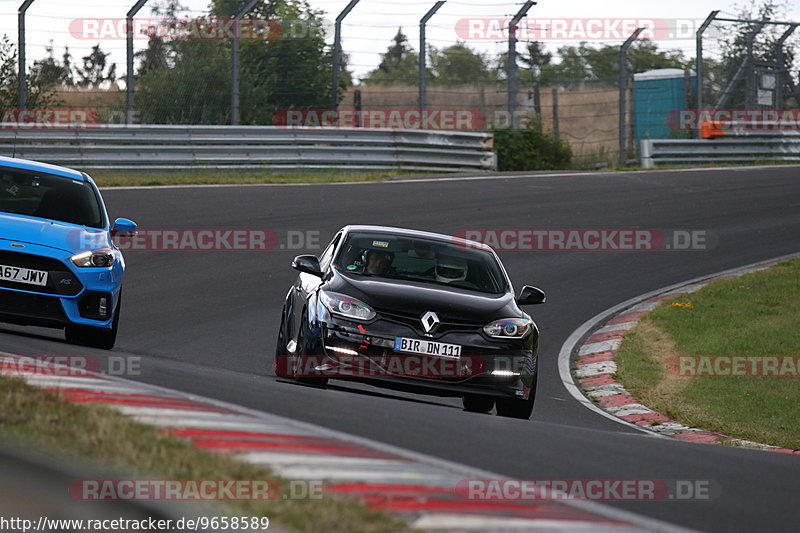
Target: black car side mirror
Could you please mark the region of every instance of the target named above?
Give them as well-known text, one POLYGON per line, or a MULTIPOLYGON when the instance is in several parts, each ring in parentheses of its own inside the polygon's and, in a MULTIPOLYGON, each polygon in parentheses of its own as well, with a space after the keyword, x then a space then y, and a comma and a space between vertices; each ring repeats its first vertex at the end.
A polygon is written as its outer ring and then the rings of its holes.
POLYGON ((520 295, 516 300, 517 304, 522 305, 528 305, 541 304, 546 302, 546 298, 545 294, 540 288, 527 285, 522 288, 520 295))
POLYGON ((301 255, 294 258, 292 262, 292 268, 296 269, 296 270, 316 276, 321 277, 323 276, 318 258, 313 255, 301 255))

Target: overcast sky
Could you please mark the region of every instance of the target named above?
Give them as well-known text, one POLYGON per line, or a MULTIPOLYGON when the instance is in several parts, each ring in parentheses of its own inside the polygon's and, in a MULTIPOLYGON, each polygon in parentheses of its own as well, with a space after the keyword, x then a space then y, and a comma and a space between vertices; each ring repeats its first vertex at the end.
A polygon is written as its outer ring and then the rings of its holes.
MULTIPOLYGON (((732 17, 740 11, 741 2, 706 0, 633 1, 615 0, 541 0, 529 13, 521 38, 539 37, 553 52, 557 47, 586 40, 595 45, 619 44, 628 29, 640 25, 652 29, 654 39, 661 49, 682 49, 688 58, 694 56, 694 29, 714 9, 722 10, 721 16, 732 17)), ((35 0, 28 12, 26 23, 28 30, 27 56, 30 61, 44 57, 45 47, 52 39, 57 57, 61 55, 65 46, 69 46, 76 62, 100 41, 102 49, 112 53, 112 60, 118 63, 117 73, 125 75, 125 37, 76 38, 76 18, 123 18, 135 0, 35 0)), ((343 48, 350 57, 350 66, 358 79, 376 66, 398 28, 402 27, 413 48, 418 49, 418 21, 433 4, 434 0, 362 0, 345 20, 343 27, 343 48)), ((465 39, 468 45, 485 53, 498 54, 507 48, 502 28, 507 26, 507 19, 519 10, 523 2, 460 0, 448 0, 428 24, 428 43, 441 48, 465 39)), ((0 0, 0 32, 17 41, 17 10, 22 0, 0 0)), ((311 6, 325 12, 330 25, 328 40, 333 41, 333 20, 350 0, 310 0, 311 6)), ((191 16, 207 12, 208 0, 183 0, 191 16)), ((800 21, 800 2, 795 2, 786 8, 787 19, 800 21)), ((150 6, 158 0, 150 0, 140 12, 138 18, 150 18, 150 6)), ((139 38, 135 44, 136 50, 144 47, 147 41, 139 38)))

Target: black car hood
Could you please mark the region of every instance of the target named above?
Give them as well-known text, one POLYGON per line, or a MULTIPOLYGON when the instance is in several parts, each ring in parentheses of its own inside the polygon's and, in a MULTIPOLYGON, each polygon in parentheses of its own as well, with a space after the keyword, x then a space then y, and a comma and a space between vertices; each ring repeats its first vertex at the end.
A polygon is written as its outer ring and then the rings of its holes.
POLYGON ((326 288, 358 298, 378 311, 385 310, 406 315, 420 316, 427 311, 436 311, 442 320, 450 322, 472 322, 484 324, 488 321, 501 318, 522 316, 512 293, 495 295, 419 282, 400 281, 382 278, 349 276, 336 272, 326 288))

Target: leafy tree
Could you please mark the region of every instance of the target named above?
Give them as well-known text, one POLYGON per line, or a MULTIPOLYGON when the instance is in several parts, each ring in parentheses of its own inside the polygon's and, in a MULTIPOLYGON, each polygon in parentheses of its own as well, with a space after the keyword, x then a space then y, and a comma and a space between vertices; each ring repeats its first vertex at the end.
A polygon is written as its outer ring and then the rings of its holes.
MULTIPOLYGON (((16 48, 5 33, 0 40, 0 110, 16 109, 18 104, 18 80, 17 57, 16 48)), ((43 108, 58 104, 53 88, 52 83, 48 83, 38 72, 32 71, 26 77, 26 104, 28 109, 43 108)))
POLYGON ((158 33, 157 28, 151 27, 148 33, 149 37, 147 47, 135 53, 134 57, 139 63, 136 71, 139 77, 153 70, 168 68, 168 60, 169 48, 163 37, 158 33))
POLYGON ((564 169, 568 167, 571 161, 572 153, 568 143, 544 131, 542 123, 538 118, 527 123, 523 129, 499 128, 493 129, 495 147, 498 159, 498 170, 505 171, 536 170, 547 170, 564 169))
POLYGON ((417 53, 413 51, 409 45, 407 36, 401 32, 403 28, 399 28, 397 33, 393 39, 392 43, 383 55, 380 63, 376 69, 370 72, 361 80, 368 84, 385 85, 415 85, 418 79, 419 57, 417 53))
POLYGON ((90 53, 82 58, 83 66, 77 69, 77 74, 78 78, 77 85, 81 87, 99 88, 103 85, 112 84, 116 81, 116 63, 108 63, 108 56, 111 54, 102 51, 99 43, 93 46, 90 53))
POLYGON ((552 64, 543 66, 542 71, 542 81, 550 84, 559 83, 563 85, 575 85, 586 80, 592 79, 592 70, 583 50, 579 47, 573 46, 565 46, 558 48, 557 53, 561 61, 557 64, 552 64))
MULTIPOLYGON (((267 39, 243 38, 240 42, 240 86, 241 120, 242 124, 270 124, 276 110, 293 107, 310 108, 329 107, 330 101, 332 55, 325 43, 320 13, 311 9, 305 1, 283 0, 259 4, 247 18, 267 20, 279 23, 278 30, 270 33, 267 39)), ((137 86, 137 105, 143 120, 149 122, 219 124, 230 122, 231 82, 231 43, 229 39, 195 39, 177 38, 159 42, 159 36, 151 33, 148 47, 141 56, 137 86)), ((209 16, 192 20, 199 28, 210 30, 218 28, 239 11, 245 2, 218 0, 213 2, 209 16)), ((163 16, 177 20, 181 11, 177 8, 167 11, 162 9, 163 16)), ((351 82, 346 70, 341 80, 343 85, 351 82)))
MULTIPOLYGON (((533 42, 520 56, 520 62, 523 66, 520 70, 520 79, 543 85, 552 85, 556 84, 568 87, 575 86, 587 81, 616 85, 619 71, 619 45, 607 45, 597 48, 590 46, 585 41, 576 46, 572 45, 559 47, 556 54, 560 61, 556 64, 552 60, 552 55, 545 51, 541 43, 533 42)), ((628 72, 632 74, 660 68, 686 68, 689 64, 680 50, 659 50, 656 44, 646 40, 634 42, 628 50, 628 72)))
POLYGON ((456 85, 497 80, 497 72, 490 67, 490 59, 485 55, 475 51, 462 42, 458 42, 441 50, 432 48, 430 61, 433 69, 433 75, 432 84, 443 85, 456 85))
MULTIPOLYGON (((495 80, 497 73, 490 66, 490 58, 471 49, 462 42, 457 43, 440 50, 432 46, 428 47, 429 65, 426 72, 430 85, 457 85, 484 81, 495 80)), ((387 50, 382 56, 381 63, 362 80, 368 84, 387 85, 416 85, 418 81, 419 55, 409 46, 407 36, 399 29, 387 50)))
POLYGON ((60 63, 54 56, 53 41, 51 40, 49 46, 45 48, 48 55, 43 59, 35 61, 31 71, 34 75, 39 76, 43 83, 50 86, 74 86, 74 79, 71 54, 68 47, 66 46, 60 63))
POLYGON ((526 46, 526 50, 519 56, 519 61, 522 65, 521 72, 527 73, 527 78, 534 84, 539 84, 542 80, 544 71, 551 66, 552 57, 552 53, 547 52, 543 44, 539 41, 532 41, 526 46))
MULTIPOLYGON (((735 30, 723 33, 717 41, 722 53, 720 58, 717 62, 704 57, 704 69, 708 77, 705 81, 705 89, 704 93, 706 101, 713 104, 720 98, 722 90, 734 77, 736 72, 747 56, 747 34, 754 29, 753 25, 738 25, 735 30)), ((753 60, 772 63, 777 61, 776 48, 777 42, 787 26, 765 26, 755 39, 753 45, 753 60)), ((760 5, 740 8, 738 18, 748 20, 787 20, 786 5, 775 0, 765 0, 760 5)), ((782 68, 791 76, 791 72, 798 72, 793 66, 797 55, 798 43, 796 38, 784 44, 782 68)), ((743 78, 739 84, 735 86, 725 107, 730 108, 742 108, 746 106, 746 85, 743 78)), ((800 72, 795 82, 800 84, 800 72)))

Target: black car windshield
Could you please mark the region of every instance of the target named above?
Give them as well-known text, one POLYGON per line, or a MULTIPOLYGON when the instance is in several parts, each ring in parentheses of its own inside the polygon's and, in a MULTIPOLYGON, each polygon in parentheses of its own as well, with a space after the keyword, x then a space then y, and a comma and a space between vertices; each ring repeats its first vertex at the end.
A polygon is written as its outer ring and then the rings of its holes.
POLYGON ((488 251, 468 247, 455 241, 451 242, 401 235, 374 233, 350 233, 340 250, 335 264, 341 272, 362 276, 370 276, 443 285, 493 294, 503 293, 506 289, 505 277, 494 255, 488 251))
POLYGON ((98 228, 103 228, 104 222, 101 208, 94 190, 90 183, 50 174, 0 167, 0 211, 25 215, 63 222, 98 228))

